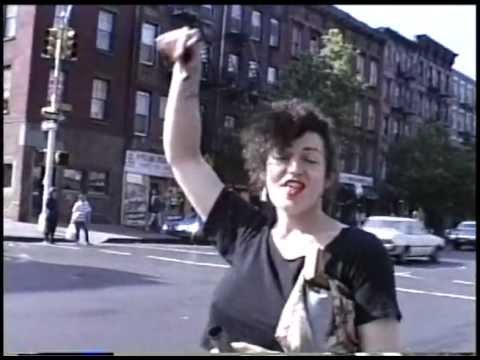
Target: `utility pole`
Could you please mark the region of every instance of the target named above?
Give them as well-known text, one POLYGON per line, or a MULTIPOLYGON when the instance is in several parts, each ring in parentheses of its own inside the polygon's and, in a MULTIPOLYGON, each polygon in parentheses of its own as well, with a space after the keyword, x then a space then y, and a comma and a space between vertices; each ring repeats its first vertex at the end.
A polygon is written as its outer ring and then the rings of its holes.
POLYGON ((38 221, 38 227, 40 231, 44 232, 46 224, 46 206, 48 194, 53 182, 53 170, 56 142, 56 134, 58 127, 58 122, 64 119, 63 114, 59 112, 59 100, 57 96, 59 88, 59 77, 61 69, 61 59, 64 48, 64 40, 65 36, 70 29, 68 29, 68 23, 72 7, 72 5, 68 5, 63 15, 63 20, 59 29, 53 28, 47 30, 47 45, 45 57, 50 58, 52 54, 48 46, 48 42, 54 42, 54 60, 53 91, 50 97, 50 105, 41 109, 41 113, 46 120, 42 122, 42 131, 48 131, 47 148, 45 159, 45 176, 43 182, 43 188, 42 209, 38 221))

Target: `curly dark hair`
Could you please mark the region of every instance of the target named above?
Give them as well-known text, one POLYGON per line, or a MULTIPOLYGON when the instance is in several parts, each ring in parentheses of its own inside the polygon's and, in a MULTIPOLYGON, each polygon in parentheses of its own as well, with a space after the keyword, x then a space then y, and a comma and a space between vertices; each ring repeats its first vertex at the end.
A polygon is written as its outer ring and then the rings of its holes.
POLYGON ((273 102, 268 110, 254 116, 251 126, 242 131, 241 138, 243 149, 242 153, 250 179, 251 185, 257 192, 265 185, 266 163, 268 155, 274 150, 282 151, 291 146, 292 142, 302 136, 308 131, 316 133, 323 139, 325 147, 326 173, 326 178, 332 178, 332 186, 337 178, 337 164, 332 121, 316 107, 310 103, 297 99, 273 102))

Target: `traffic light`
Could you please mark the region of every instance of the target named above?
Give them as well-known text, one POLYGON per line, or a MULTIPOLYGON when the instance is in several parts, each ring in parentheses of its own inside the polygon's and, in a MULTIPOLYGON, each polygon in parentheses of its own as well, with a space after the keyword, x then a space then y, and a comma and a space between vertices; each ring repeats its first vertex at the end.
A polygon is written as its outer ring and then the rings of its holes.
POLYGON ((66 28, 63 33, 62 45, 61 58, 65 60, 76 61, 77 59, 77 33, 71 28, 66 28))
POLYGON ((54 58, 55 55, 56 41, 59 35, 59 29, 55 28, 48 28, 45 32, 44 45, 41 54, 42 57, 47 58, 54 58))
POLYGON ((63 166, 68 166, 69 162, 69 153, 64 151, 56 151, 55 156, 55 161, 56 165, 63 166))

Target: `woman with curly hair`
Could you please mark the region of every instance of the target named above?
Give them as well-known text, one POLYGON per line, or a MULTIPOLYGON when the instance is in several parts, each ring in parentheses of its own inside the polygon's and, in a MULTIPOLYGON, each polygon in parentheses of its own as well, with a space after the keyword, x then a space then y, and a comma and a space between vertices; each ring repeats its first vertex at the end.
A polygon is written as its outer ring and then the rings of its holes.
MULTIPOLYGON (((279 322, 284 308, 305 264, 305 258, 315 250, 328 251, 331 255, 325 266, 325 274, 345 284, 351 291, 360 350, 367 351, 399 351, 399 323, 401 316, 396 297, 392 264, 382 244, 376 237, 357 228, 348 227, 327 215, 323 208, 325 198, 335 185, 337 176, 335 146, 329 118, 313 106, 296 99, 273 104, 270 110, 256 116, 251 127, 243 133, 244 157, 253 185, 258 189, 265 187, 267 195, 274 209, 274 216, 269 216, 250 204, 234 191, 228 190, 200 153, 201 123, 199 108, 199 86, 201 74, 200 52, 202 45, 199 31, 185 27, 165 34, 157 39, 159 50, 168 55, 174 64, 167 104, 164 128, 164 146, 166 158, 172 168, 175 178, 201 217, 205 220, 204 235, 215 242, 219 253, 231 266, 220 283, 213 296, 207 329, 202 346, 212 351, 216 344, 208 334, 209 329, 222 329, 227 335, 231 352, 288 351, 278 335, 279 322)), ((325 333, 327 321, 320 321, 312 325, 316 341, 310 351, 325 351, 327 347, 325 333)), ((330 313, 325 313, 320 316, 329 321, 330 313)))

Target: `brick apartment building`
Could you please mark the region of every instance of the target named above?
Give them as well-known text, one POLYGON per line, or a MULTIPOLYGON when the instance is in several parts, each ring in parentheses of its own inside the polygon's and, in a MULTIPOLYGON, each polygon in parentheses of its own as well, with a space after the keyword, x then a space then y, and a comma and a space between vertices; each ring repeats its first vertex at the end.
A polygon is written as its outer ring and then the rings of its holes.
MULTIPOLYGON (((86 191, 94 210, 94 221, 140 226, 144 224, 148 197, 152 188, 157 188, 168 200, 170 214, 181 214, 189 210, 189 205, 175 182, 162 154, 162 129, 171 68, 155 52, 154 39, 160 34, 183 25, 202 25, 208 33, 205 51, 202 56, 204 67, 201 86, 202 150, 224 182, 240 190, 248 191, 248 183, 240 158, 238 130, 243 127, 241 98, 253 103, 267 90, 276 86, 280 71, 302 51, 317 52, 321 46, 320 37, 331 28, 339 28, 347 41, 360 51, 357 60, 357 71, 370 86, 355 106, 354 125, 351 131, 352 144, 342 152, 340 181, 343 185, 336 210, 338 216, 344 219, 354 212, 356 195, 360 193, 369 211, 373 211, 378 195, 377 186, 385 167, 382 163, 386 140, 383 136, 386 118, 396 118, 394 107, 385 104, 385 89, 392 87, 387 81, 404 81, 384 66, 387 43, 415 48, 412 44, 373 29, 333 6, 321 5, 295 6, 266 5, 74 5, 69 23, 78 33, 78 62, 62 62, 62 101, 74 106, 57 133, 57 148, 71 153, 68 167, 56 167, 55 184, 60 190, 60 204, 63 220, 67 220, 72 203, 79 191, 86 191)), ((58 22, 62 5, 4 5, 4 173, 4 216, 25 221, 35 221, 38 215, 44 167, 43 150, 46 146, 46 134, 40 130, 40 108, 47 105, 53 61, 40 57, 45 30, 58 22)), ((399 119, 404 125, 415 122, 399 119)))

